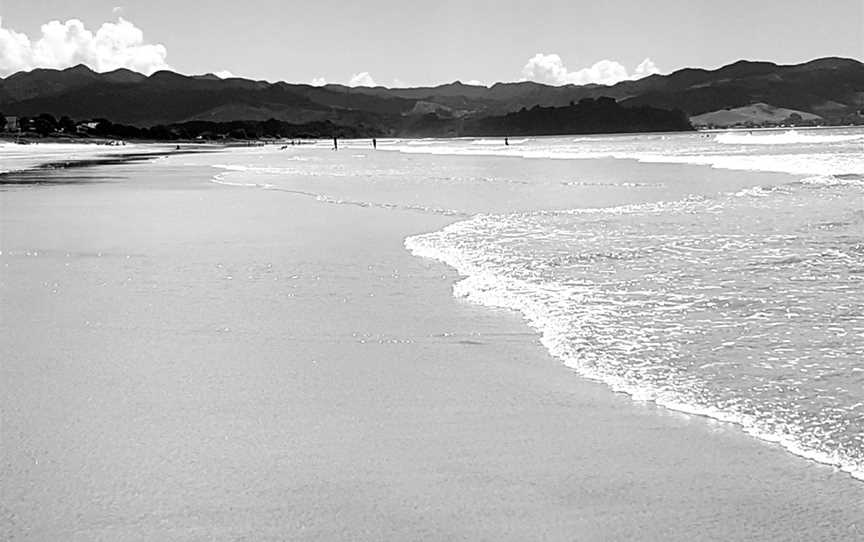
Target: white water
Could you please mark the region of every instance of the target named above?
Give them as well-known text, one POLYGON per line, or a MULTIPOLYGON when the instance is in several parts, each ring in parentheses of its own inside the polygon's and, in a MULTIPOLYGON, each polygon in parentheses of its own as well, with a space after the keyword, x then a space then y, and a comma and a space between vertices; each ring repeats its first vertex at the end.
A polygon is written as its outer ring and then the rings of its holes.
MULTIPOLYGON (((664 138, 621 138, 619 150, 605 148, 597 153, 645 162, 703 164, 718 168, 795 173, 812 175, 778 184, 671 201, 568 211, 480 215, 437 232, 408 238, 405 246, 417 256, 437 259, 457 269, 465 278, 454 287, 454 295, 482 304, 518 310, 539 333, 550 352, 581 374, 641 400, 649 400, 666 407, 738 424, 755 437, 779 444, 794 453, 841 469, 864 479, 864 187, 863 133, 786 134, 720 134, 704 143, 694 138, 668 152, 664 138), (727 145, 755 145, 757 150, 743 147, 730 155, 716 148, 727 145)), ((517 151, 523 156, 568 157, 571 145, 561 141, 555 149, 517 151)), ((579 139, 579 145, 611 146, 609 138, 579 139)))
POLYGON ((794 453, 842 469, 861 479, 864 474, 864 152, 864 131, 841 129, 821 131, 533 138, 512 141, 509 146, 493 139, 417 140, 378 140, 379 153, 371 153, 369 141, 342 142, 340 153, 326 150, 330 142, 285 154, 259 149, 233 155, 233 162, 219 164, 213 181, 312 197, 326 203, 382 207, 398 211, 474 216, 438 231, 405 239, 406 248, 418 256, 439 260, 457 269, 465 278, 454 286, 454 295, 489 306, 520 311, 551 353, 582 374, 639 399, 737 424, 753 436, 779 444, 794 453), (760 172, 786 173, 761 183, 760 172), (728 173, 707 175, 705 166, 728 173))

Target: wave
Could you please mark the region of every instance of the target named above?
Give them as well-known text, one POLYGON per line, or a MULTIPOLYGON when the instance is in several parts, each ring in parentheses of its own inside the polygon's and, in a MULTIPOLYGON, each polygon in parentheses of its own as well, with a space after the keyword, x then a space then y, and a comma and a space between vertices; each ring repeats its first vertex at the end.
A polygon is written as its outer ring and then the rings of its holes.
POLYGON ((715 137, 715 141, 722 144, 741 145, 777 145, 837 143, 857 141, 864 141, 864 134, 846 135, 830 135, 802 133, 794 130, 790 130, 782 133, 774 133, 765 135, 749 133, 745 134, 734 132, 728 132, 719 134, 715 137))
POLYGON ((852 175, 824 175, 808 177, 798 181, 799 184, 818 187, 841 187, 845 186, 864 187, 864 176, 852 175))
POLYGON ((782 173, 797 175, 851 175, 864 174, 864 155, 857 152, 830 154, 806 153, 771 155, 685 154, 679 155, 635 154, 628 156, 615 156, 624 158, 629 157, 644 163, 673 163, 695 165, 704 165, 717 169, 782 173))
POLYGON ((230 181, 225 178, 231 172, 225 172, 211 176, 211 182, 222 185, 246 188, 254 188, 282 192, 314 199, 319 202, 336 205, 344 205, 368 208, 376 208, 390 210, 416 212, 455 217, 468 217, 468 214, 457 210, 414 204, 404 204, 368 201, 340 198, 310 191, 290 188, 269 183, 263 183, 244 181, 230 181))
POLYGON ((560 184, 566 186, 593 187, 611 187, 634 188, 663 188, 667 185, 663 183, 626 182, 585 181, 573 180, 575 181, 564 181, 560 184))
POLYGON ((532 159, 575 160, 608 159, 634 160, 644 163, 702 165, 718 169, 783 173, 795 175, 864 175, 864 155, 857 151, 831 153, 758 154, 696 153, 661 154, 656 152, 596 149, 581 150, 570 147, 548 148, 516 147, 494 147, 490 145, 467 146, 423 146, 396 146, 386 149, 406 154, 419 154, 465 156, 493 156, 532 159))
MULTIPOLYGON (((717 212, 718 206, 733 205, 743 209, 774 194, 787 194, 797 186, 803 196, 808 187, 846 187, 850 184, 835 184, 836 178, 813 178, 774 187, 759 187, 712 198, 694 197, 676 201, 637 204, 606 208, 475 216, 435 232, 408 237, 404 241, 405 248, 415 256, 437 260, 455 269, 463 277, 453 285, 453 296, 486 306, 518 311, 530 327, 539 333, 542 344, 552 355, 584 377, 605 383, 614 391, 628 394, 635 400, 650 401, 669 409, 739 425, 746 433, 765 441, 776 443, 796 455, 837 468, 864 481, 864 464, 857 455, 821 447, 811 434, 800 433, 798 424, 752 407, 747 398, 722 401, 709 400, 712 393, 691 375, 682 375, 683 388, 665 377, 680 369, 665 360, 674 353, 645 325, 621 328, 635 299, 618 296, 616 286, 604 290, 604 279, 564 280, 543 272, 551 265, 578 266, 595 265, 599 258, 608 260, 627 259, 632 255, 615 253, 613 246, 575 258, 552 261, 532 257, 524 261, 507 239, 531 237, 531 243, 562 244, 559 238, 546 238, 550 231, 559 232, 561 220, 557 215, 582 215, 593 222, 591 215, 658 214, 652 223, 665 224, 676 214, 683 217, 717 212), (664 376, 655 381, 639 371, 655 372, 664 376), (500 248, 491 246, 500 238, 500 248)), ((706 247, 681 245, 677 233, 669 247, 657 246, 665 238, 657 233, 643 250, 663 256, 668 250, 691 251, 694 258, 701 259, 706 247)), ((683 294, 669 295, 665 302, 650 309, 659 315, 682 310, 695 302, 683 294)), ((779 254, 772 265, 800 266, 808 264, 801 256, 779 254)), ((718 247, 744 242, 738 234, 718 242, 718 247)), ((590 239, 590 233, 574 228, 575 239, 590 239)), ((634 226, 633 235, 642 235, 643 226, 634 226)), ((693 233, 701 241, 704 233, 693 233)), ((817 258, 812 265, 823 266, 817 258)), ((703 367, 718 365, 704 362, 703 367)), ((578 222, 584 227, 592 222, 578 222)), ((629 218, 620 224, 633 223, 629 218)))

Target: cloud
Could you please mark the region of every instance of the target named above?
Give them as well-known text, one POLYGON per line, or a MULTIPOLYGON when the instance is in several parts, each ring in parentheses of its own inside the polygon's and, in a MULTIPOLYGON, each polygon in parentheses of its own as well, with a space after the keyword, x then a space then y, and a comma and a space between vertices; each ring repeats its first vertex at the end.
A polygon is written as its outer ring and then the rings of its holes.
POLYGON ((645 58, 637 67, 634 73, 633 79, 637 79, 651 75, 660 73, 660 71, 653 61, 649 58, 645 58))
MULTIPOLYGON (((348 82, 343 83, 337 82, 334 84, 343 84, 350 87, 373 87, 379 85, 369 73, 370 72, 359 72, 352 75, 348 82)), ((324 86, 332 83, 323 76, 314 77, 309 83, 311 86, 324 86)), ((394 78, 391 85, 391 88, 404 88, 408 86, 406 82, 398 78, 394 78)))
POLYGON ((105 22, 95 33, 87 29, 79 19, 70 19, 65 22, 54 20, 41 26, 41 36, 32 40, 26 35, 4 27, 0 17, 0 75, 4 76, 19 71, 37 68, 66 68, 82 63, 99 72, 125 68, 149 75, 156 71, 170 68, 166 61, 168 51, 163 44, 145 44, 142 30, 120 16, 116 22, 105 22))
POLYGON ((554 85, 561 85, 570 84, 581 85, 593 83, 598 84, 611 85, 621 81, 638 79, 654 73, 660 73, 657 67, 648 57, 640 64, 631 75, 622 63, 611 60, 601 60, 589 67, 570 72, 558 54, 550 54, 538 53, 528 61, 522 70, 523 79, 554 85))
POLYGON ((236 77, 231 71, 227 70, 222 70, 214 72, 214 75, 222 79, 232 78, 236 77))
POLYGON ((358 86, 369 87, 373 87, 377 85, 374 80, 368 72, 361 72, 359 73, 355 73, 351 78, 348 84, 348 86, 354 87, 358 86))
POLYGON ((117 14, 119 14, 123 12, 124 8, 123 6, 116 6, 112 8, 112 13, 117 14))

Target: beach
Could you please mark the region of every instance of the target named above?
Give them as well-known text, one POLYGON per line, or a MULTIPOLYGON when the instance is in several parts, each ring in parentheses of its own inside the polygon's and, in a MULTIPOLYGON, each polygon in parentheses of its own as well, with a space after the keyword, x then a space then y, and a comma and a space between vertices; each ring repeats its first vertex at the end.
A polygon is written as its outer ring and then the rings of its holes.
POLYGON ((699 195, 776 183, 789 172, 732 172, 691 164, 654 164, 620 160, 538 160, 492 155, 479 165, 474 157, 344 149, 334 153, 321 149, 298 149, 274 159, 272 149, 188 155, 111 165, 45 172, 53 182, 0 187, 0 413, 2 417, 0 539, 23 540, 823 540, 864 538, 864 484, 844 471, 794 455, 779 445, 752 438, 737 425, 663 408, 584 378, 555 358, 520 313, 452 296, 460 277, 455 268, 406 250, 406 238, 436 232, 478 214, 651 203, 669 200, 686 178, 700 180, 686 192, 699 195), (404 174, 405 164, 442 182, 431 188, 404 174), (455 170, 475 179, 467 188, 452 179, 455 170), (547 177, 555 180, 540 188, 520 181, 547 177))

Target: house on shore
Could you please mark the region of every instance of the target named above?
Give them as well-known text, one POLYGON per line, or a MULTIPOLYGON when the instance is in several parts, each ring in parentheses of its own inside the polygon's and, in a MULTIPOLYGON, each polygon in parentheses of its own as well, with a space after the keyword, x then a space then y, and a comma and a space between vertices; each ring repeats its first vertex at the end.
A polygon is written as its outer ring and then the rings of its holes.
POLYGON ((90 122, 81 122, 76 125, 76 133, 80 135, 85 135, 89 133, 97 128, 100 122, 92 121, 90 122))
POLYGON ((5 116, 5 128, 1 131, 10 132, 20 132, 20 127, 18 117, 14 116, 5 116))

